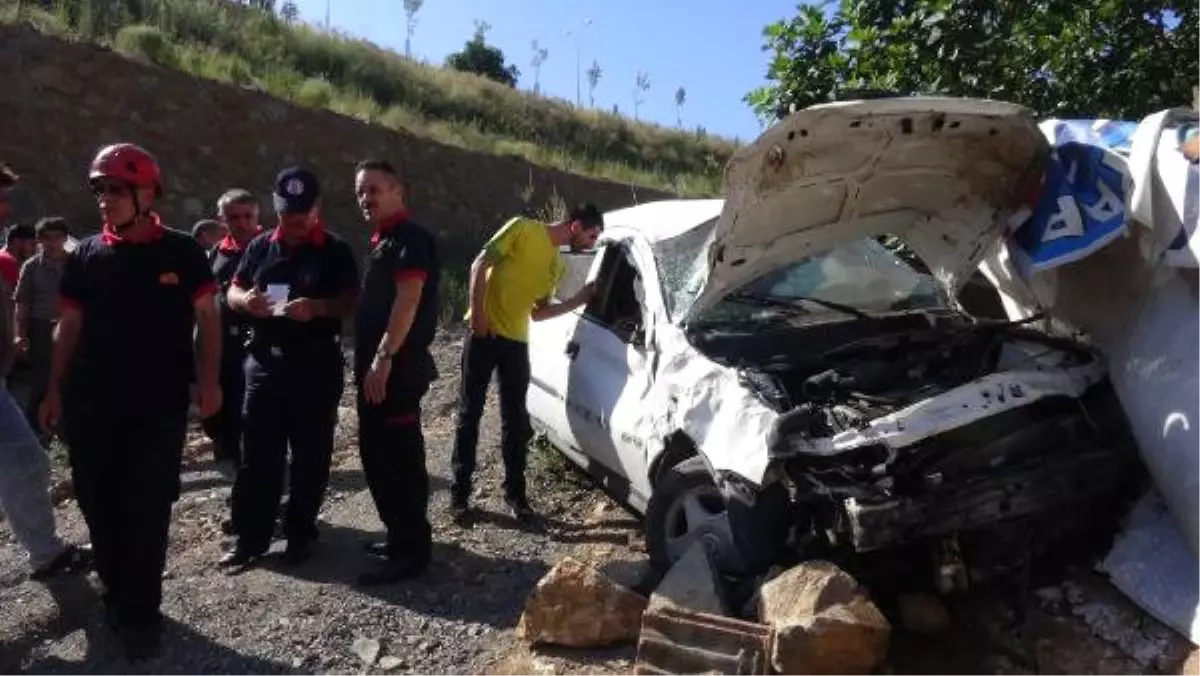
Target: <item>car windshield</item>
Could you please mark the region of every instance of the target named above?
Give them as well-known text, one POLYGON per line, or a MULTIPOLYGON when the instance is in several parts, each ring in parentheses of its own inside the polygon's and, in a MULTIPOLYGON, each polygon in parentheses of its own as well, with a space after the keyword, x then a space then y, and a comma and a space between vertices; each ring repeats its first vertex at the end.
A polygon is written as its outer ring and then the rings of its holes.
POLYGON ((933 276, 918 271, 910 264, 874 239, 862 239, 778 268, 729 294, 701 318, 702 323, 713 323, 784 320, 794 323, 823 322, 834 316, 863 318, 876 313, 930 309, 947 309, 951 307, 933 276))
POLYGON ((672 318, 677 319, 685 312, 701 288, 707 263, 706 253, 714 235, 717 219, 713 218, 674 237, 657 241, 652 246, 657 263, 666 309, 672 318))

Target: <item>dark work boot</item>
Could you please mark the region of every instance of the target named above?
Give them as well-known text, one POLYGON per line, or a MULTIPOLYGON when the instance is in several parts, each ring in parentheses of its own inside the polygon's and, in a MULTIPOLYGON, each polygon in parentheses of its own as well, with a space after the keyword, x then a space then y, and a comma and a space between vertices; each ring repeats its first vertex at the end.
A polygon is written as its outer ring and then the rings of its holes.
POLYGON ((252 553, 246 550, 239 548, 235 548, 224 555, 217 563, 218 567, 224 570, 225 574, 230 576, 239 575, 255 565, 261 559, 262 553, 252 553))
POLYGON ((455 522, 456 526, 466 527, 470 526, 470 496, 470 491, 455 488, 450 491, 450 520, 455 522))
POLYGON ((378 568, 361 574, 358 579, 359 584, 365 586, 375 586, 393 584, 421 576, 428 569, 428 561, 406 557, 399 557, 387 560, 378 568))
POLYGON ((313 539, 309 538, 300 538, 293 540, 289 540, 283 556, 285 562, 290 565, 299 565, 305 562, 313 556, 313 539))
POLYGON ((72 573, 86 571, 90 566, 92 559, 92 554, 90 546, 82 546, 68 545, 57 557, 44 567, 33 571, 30 575, 31 579, 37 581, 44 580, 65 572, 72 573))
POLYGON ((536 515, 525 497, 505 497, 505 503, 511 515, 517 520, 523 523, 528 523, 535 519, 536 515))
POLYGON ((160 622, 154 622, 145 624, 131 625, 121 625, 117 632, 126 659, 132 662, 140 661, 154 657, 159 651, 161 643, 161 634, 162 626, 160 622))

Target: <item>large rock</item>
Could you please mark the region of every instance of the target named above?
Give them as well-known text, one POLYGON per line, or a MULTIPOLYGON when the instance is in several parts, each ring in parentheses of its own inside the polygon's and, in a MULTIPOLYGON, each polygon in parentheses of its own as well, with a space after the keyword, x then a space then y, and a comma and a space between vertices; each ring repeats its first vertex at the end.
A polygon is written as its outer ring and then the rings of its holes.
POLYGON ((672 606, 677 608, 717 615, 725 615, 727 611, 722 581, 712 562, 709 552, 702 542, 696 541, 671 568, 656 588, 650 599, 650 607, 672 606))
POLYGON ((537 585, 528 598, 516 630, 517 636, 531 643, 543 643, 574 647, 599 647, 637 639, 642 615, 647 606, 647 599, 611 581, 595 569, 568 556, 558 563, 537 585))
POLYGON ((828 562, 814 561, 791 568, 765 584, 760 592, 759 609, 761 622, 775 627, 776 639, 772 656, 772 665, 778 672, 814 674, 868 673, 886 658, 891 626, 853 577, 828 562))

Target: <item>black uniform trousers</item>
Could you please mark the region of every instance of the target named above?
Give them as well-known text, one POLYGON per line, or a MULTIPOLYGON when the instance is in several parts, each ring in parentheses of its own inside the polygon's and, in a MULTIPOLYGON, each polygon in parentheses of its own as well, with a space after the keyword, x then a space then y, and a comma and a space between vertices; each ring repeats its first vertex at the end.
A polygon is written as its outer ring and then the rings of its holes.
POLYGON ((504 490, 506 499, 522 501, 526 499, 525 475, 527 448, 532 433, 526 403, 530 374, 528 344, 494 335, 482 337, 471 335, 464 341, 461 382, 457 413, 456 437, 452 457, 454 480, 452 494, 455 500, 466 501, 470 495, 472 475, 475 469, 479 422, 486 402, 487 390, 494 371, 498 377, 501 423, 501 449, 505 469, 504 490))
POLYGON ((186 389, 176 397, 162 396, 161 389, 149 388, 156 396, 124 396, 114 392, 88 391, 67 392, 64 399, 63 419, 76 499, 89 529, 96 569, 106 589, 105 604, 120 624, 144 627, 158 622, 162 591, 162 576, 165 566, 172 506, 179 496, 182 451, 186 435, 188 400, 186 389))
POLYGON ((245 393, 243 405, 243 460, 234 484, 232 504, 232 522, 238 537, 237 549, 253 554, 264 554, 270 546, 279 509, 284 473, 290 471, 290 489, 283 529, 289 542, 300 542, 308 538, 321 506, 329 477, 339 403, 344 387, 344 361, 338 345, 331 344, 284 352, 251 346, 245 361, 245 393), (287 460, 289 445, 293 454, 289 471, 287 460))
POLYGON ((38 412, 49 386, 53 348, 53 334, 58 320, 28 318, 27 334, 29 349, 28 357, 30 366, 28 399, 25 408, 27 419, 34 430, 40 430, 40 423, 38 419, 38 412))
POLYGON ((427 563, 431 557, 432 534, 427 515, 429 480, 420 414, 421 401, 435 375, 432 358, 427 351, 402 351, 394 356, 384 401, 379 404, 367 404, 362 392, 362 378, 366 367, 360 367, 356 380, 358 388, 357 407, 359 422, 359 450, 365 477, 379 516, 387 531, 387 549, 389 558, 427 563))
POLYGON ((246 355, 243 339, 239 334, 229 333, 228 328, 223 343, 219 378, 222 391, 223 406, 217 413, 202 421, 202 426, 206 435, 213 443, 214 462, 230 460, 240 465, 242 458, 242 412, 245 387, 245 376, 244 372, 246 355))

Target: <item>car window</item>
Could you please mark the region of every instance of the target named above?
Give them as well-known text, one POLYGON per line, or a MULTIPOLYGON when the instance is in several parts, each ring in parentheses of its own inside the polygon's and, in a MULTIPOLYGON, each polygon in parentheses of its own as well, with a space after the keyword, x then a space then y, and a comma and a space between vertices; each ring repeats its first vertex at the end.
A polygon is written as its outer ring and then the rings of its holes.
POLYGON ((676 319, 684 313, 699 292, 707 267, 707 251, 715 234, 716 217, 677 236, 657 241, 652 246, 659 272, 663 298, 669 316, 676 319))
POLYGON ((880 312, 922 309, 942 309, 950 307, 939 286, 931 275, 921 272, 874 239, 862 239, 794 262, 771 271, 736 290, 715 306, 706 319, 710 321, 750 321, 787 315, 795 322, 824 321, 832 314, 847 314, 820 302, 834 303, 867 312, 880 312))
POLYGON ((597 294, 584 310, 584 317, 611 330, 626 342, 640 344, 640 337, 644 331, 644 287, 638 270, 624 246, 618 242, 605 246, 602 254, 601 265, 597 278, 597 294))
POLYGON ((554 296, 556 301, 564 301, 575 295, 586 283, 587 276, 594 262, 596 254, 595 250, 579 252, 562 251, 560 254, 565 264, 565 271, 557 286, 554 296))

